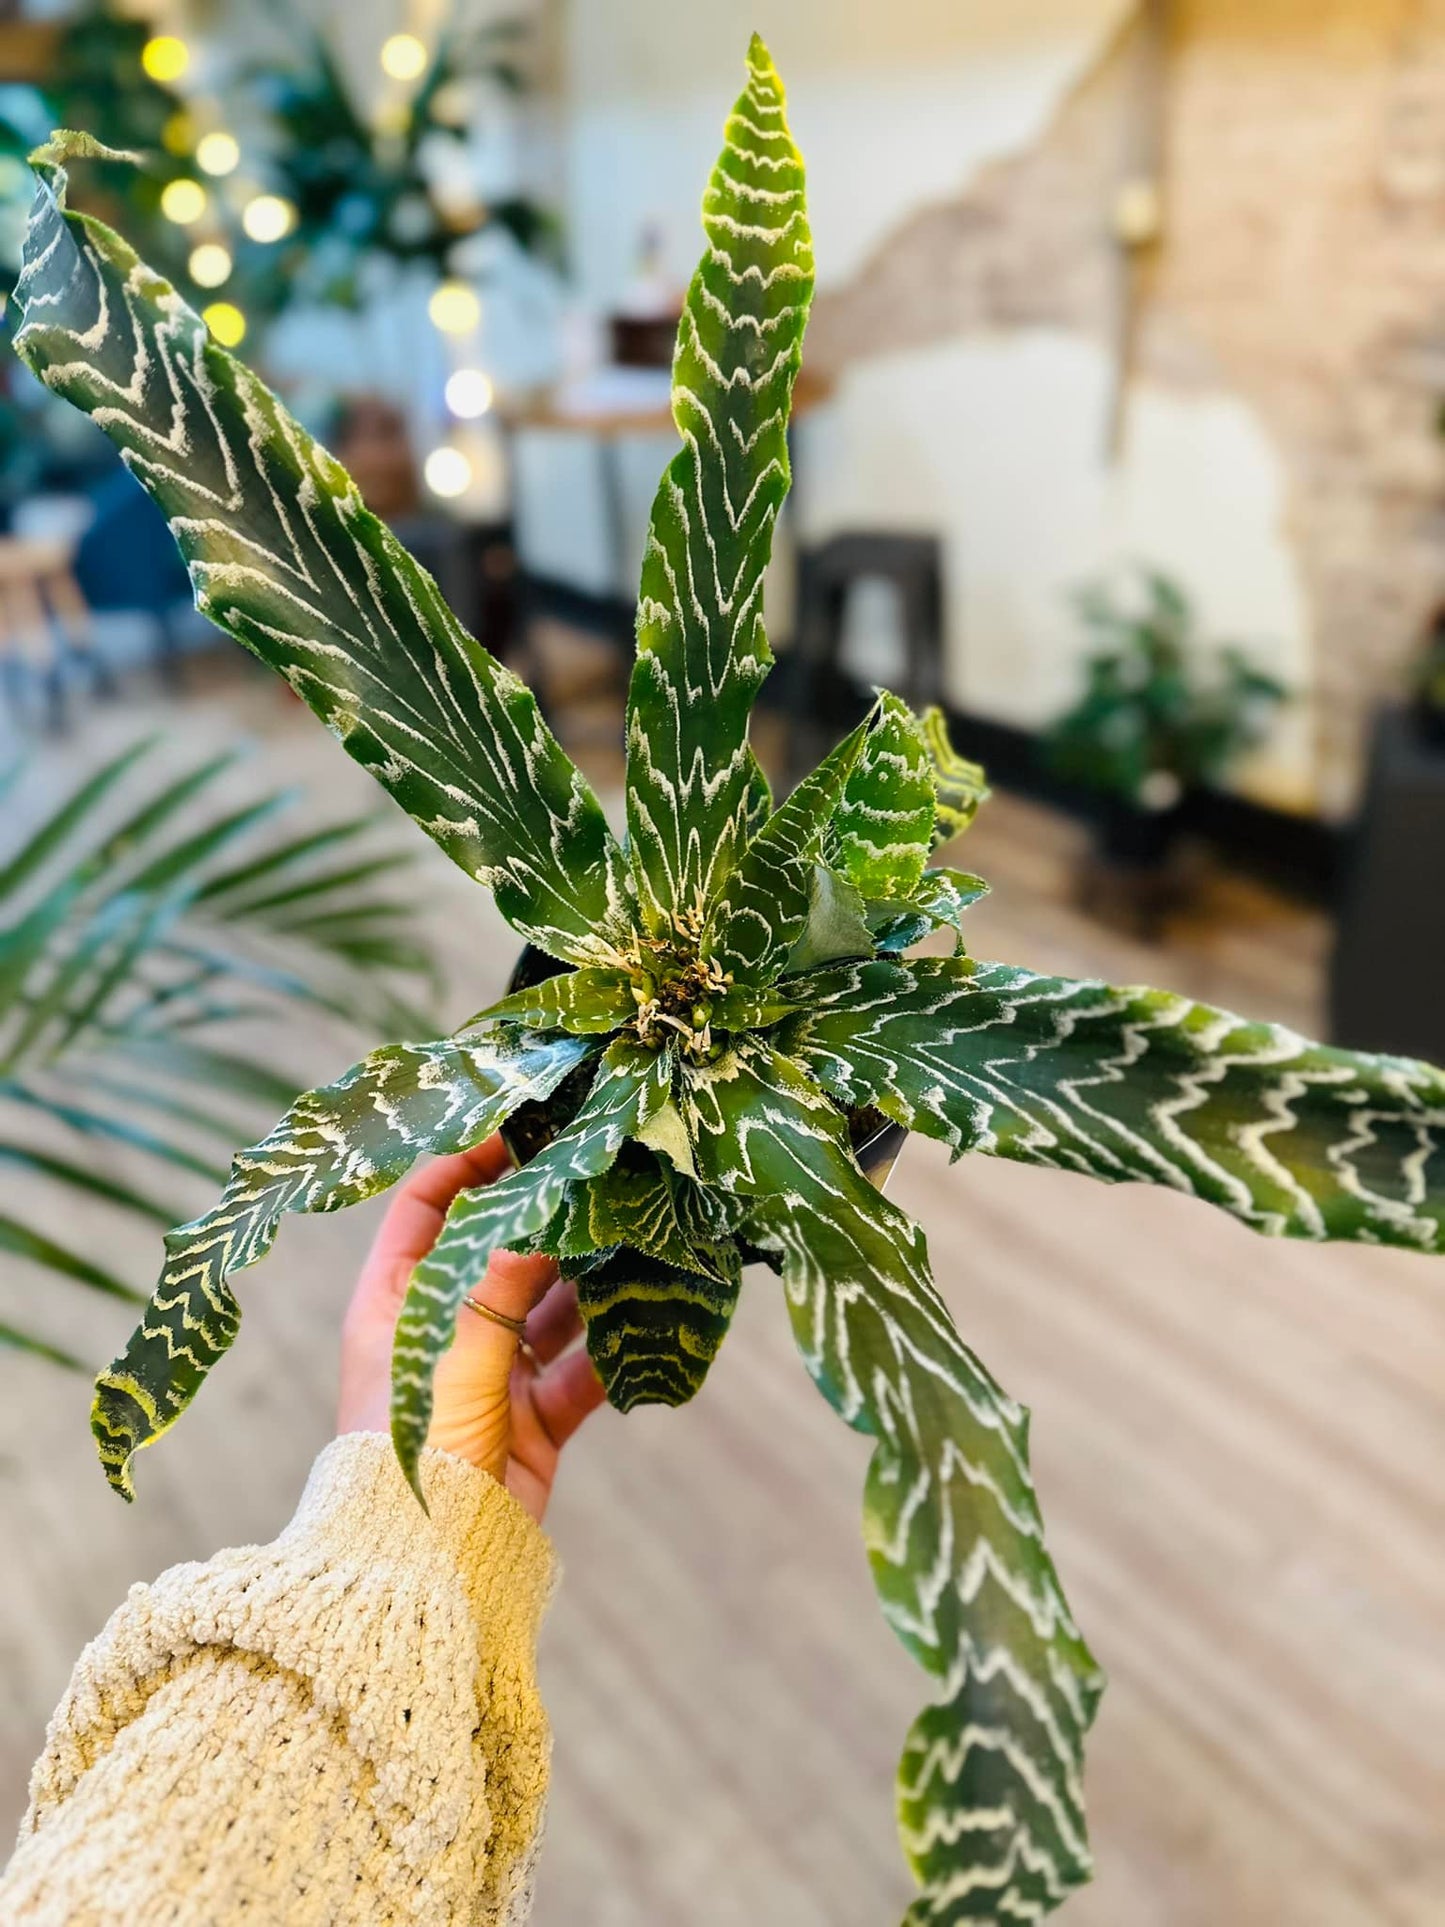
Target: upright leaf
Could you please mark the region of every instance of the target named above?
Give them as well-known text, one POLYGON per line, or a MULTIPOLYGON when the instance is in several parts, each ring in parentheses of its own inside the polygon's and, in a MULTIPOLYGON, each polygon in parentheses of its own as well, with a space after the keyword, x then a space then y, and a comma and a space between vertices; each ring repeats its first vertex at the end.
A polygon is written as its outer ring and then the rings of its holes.
POLYGON ((521 1168, 494 1185, 461 1194, 454 1203, 435 1246, 414 1272, 398 1322, 392 1364, 392 1434, 399 1460, 418 1497, 422 1498, 418 1468, 431 1417, 433 1375, 437 1359, 450 1343, 461 1304, 496 1249, 529 1243, 557 1212, 569 1185, 607 1169, 628 1137, 634 1137, 667 1099, 671 1077, 671 1053, 648 1051, 629 1039, 617 1038, 602 1056, 596 1080, 572 1123, 521 1168))
POLYGON ((946 718, 941 708, 933 706, 924 713, 921 723, 933 770, 936 795, 935 847, 941 847, 970 826, 979 808, 990 794, 983 767, 961 756, 953 746, 949 735, 946 718))
POLYGON ((166 1268, 139 1325, 122 1354, 98 1377, 92 1423, 107 1478, 127 1499, 133 1496, 130 1461, 174 1423, 235 1337, 241 1314, 228 1278, 266 1255, 286 1211, 327 1212, 361 1201, 395 1184, 422 1152, 455 1152, 484 1140, 520 1103, 546 1098, 589 1051, 585 1040, 502 1035, 440 1040, 429 1045, 383 1047, 332 1084, 303 1094, 264 1140, 236 1156, 224 1195, 210 1212, 166 1235, 166 1268))
POLYGON ((684 447, 668 467, 653 505, 638 606, 637 659, 630 688, 627 742, 628 821, 642 920, 649 935, 670 936, 678 916, 701 917, 736 859, 756 797, 756 766, 747 743, 748 712, 772 659, 762 618, 762 583, 777 517, 789 485, 787 422, 814 276, 802 163, 787 130, 782 87, 763 43, 754 37, 749 53, 749 80, 727 123, 724 147, 706 193, 702 218, 708 246, 686 297, 673 371, 673 413, 684 447))
POLYGON ((703 932, 702 954, 729 978, 745 989, 765 987, 780 975, 808 921, 815 874, 823 841, 867 732, 866 722, 853 731, 794 791, 747 844, 732 871, 724 879, 703 932))
POLYGON ((808 979, 809 1002, 777 1032, 778 1042, 842 1104, 874 1104, 898 1122, 948 1142, 956 1154, 970 1149, 1106 1179, 1161 1184, 1207 1200, 1263 1233, 1445 1250, 1445 1073, 1423 1063, 1314 1045, 1284 1027, 1249 1021, 1171 993, 1040 976, 1012 966, 923 959, 839 967, 808 979))
POLYGON ((936 806, 934 775, 922 724, 900 698, 883 691, 874 721, 848 779, 828 836, 827 859, 867 899, 909 899, 918 888, 932 843, 936 806))
POLYGON ((1026 1411, 1003 1393, 962 1341, 932 1283, 923 1234, 868 1184, 848 1151, 843 1118, 796 1065, 754 1040, 715 1065, 684 1069, 699 1172, 747 1200, 745 1235, 778 1255, 798 1347, 819 1389, 850 1425, 876 1439, 865 1488, 865 1542, 885 1616, 905 1645, 938 1682, 939 1698, 913 1723, 899 1768, 899 1810, 904 1847, 923 1890, 909 1923, 1038 1919, 1091 1875, 1082 1786, 1082 1746, 1102 1689, 1102 1677, 1070 1614, 1047 1550, 1028 1463, 1026 1411))
POLYGON ((284 677, 357 759, 460 866, 495 890, 502 913, 544 949, 577 962, 611 961, 629 926, 622 859, 594 796, 543 722, 533 695, 461 628, 432 580, 362 501, 342 467, 310 438, 258 379, 211 340, 204 323, 115 233, 93 219, 65 211, 64 158, 74 137, 62 136, 36 161, 39 183, 14 296, 21 315, 15 349, 50 389, 94 417, 169 520, 194 584, 197 607, 284 677))

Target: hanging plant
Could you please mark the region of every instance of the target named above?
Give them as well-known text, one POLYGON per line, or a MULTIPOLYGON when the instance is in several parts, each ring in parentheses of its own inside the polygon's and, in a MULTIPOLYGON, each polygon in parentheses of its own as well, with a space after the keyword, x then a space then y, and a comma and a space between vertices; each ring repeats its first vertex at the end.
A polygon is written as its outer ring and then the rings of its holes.
POLYGON ((772 660, 761 617, 762 580, 789 477, 786 428, 814 274, 802 175, 772 61, 757 40, 702 212, 707 244, 678 332, 673 408, 683 445, 657 491, 643 569, 627 729, 626 835, 619 839, 522 684, 461 630, 432 583, 361 503, 347 476, 116 235, 65 209, 64 136, 40 155, 17 346, 50 387, 99 419, 171 520, 203 611, 276 670, 560 973, 516 992, 447 1038, 381 1050, 297 1102, 260 1144, 239 1154, 218 1208, 168 1236, 164 1278, 132 1341, 99 1381, 93 1424, 108 1477, 129 1495, 133 1455, 174 1424, 237 1332, 231 1276, 266 1253, 284 1211, 333 1209, 387 1188, 422 1154, 471 1146, 533 1103, 560 1111, 560 1128, 502 1183, 460 1196, 405 1296, 395 1350, 391 1430, 414 1484, 431 1408, 431 1378, 464 1296, 498 1246, 552 1252, 577 1279, 590 1349, 615 1404, 679 1403, 696 1393, 727 1329, 746 1258, 773 1266, 806 1369, 846 1422, 875 1441, 864 1494, 867 1551, 887 1620, 932 1678, 935 1695, 908 1735, 897 1789, 903 1842, 921 1889, 911 1922, 1042 1918, 1090 1875, 1081 1762, 1103 1682, 1050 1561, 1029 1468, 1026 1414, 966 1346, 933 1282, 924 1233, 867 1181, 851 1146, 870 1111, 964 1151, 1170 1187, 1215 1204, 1263 1233, 1439 1250, 1445 1243, 1445 1074, 1415 1063, 1335 1051, 1166 993, 1059 979, 965 955, 963 914, 984 886, 933 859, 979 804, 980 773, 950 751, 940 725, 890 695, 779 805, 748 744, 749 710, 772 660), (953 956, 907 957, 908 945, 937 926, 956 932, 953 956))

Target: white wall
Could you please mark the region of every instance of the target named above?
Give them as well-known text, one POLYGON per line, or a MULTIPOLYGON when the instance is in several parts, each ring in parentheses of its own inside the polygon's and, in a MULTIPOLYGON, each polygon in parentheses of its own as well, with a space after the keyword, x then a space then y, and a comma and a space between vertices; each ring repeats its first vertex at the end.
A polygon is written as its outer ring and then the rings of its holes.
MULTIPOLYGON (((1309 644, 1305 606, 1285 539, 1282 476, 1270 443, 1240 402, 1145 389, 1134 394, 1123 460, 1104 460, 1110 365, 1101 344, 1059 331, 953 341, 854 363, 831 403, 800 428, 797 516, 807 535, 858 524, 937 530, 948 568, 948 684, 957 703, 1005 720, 1034 725, 1056 711, 1071 689, 1082 639, 1064 598, 1074 584, 1125 558, 1148 559, 1180 575, 1214 635, 1249 642, 1292 683, 1306 680, 1309 644)), ((878 242, 920 205, 958 193, 983 164, 1033 140, 1127 12, 1127 0, 712 0, 565 0, 567 218, 573 267, 583 299, 603 309, 626 287, 644 224, 662 226, 670 270, 683 282, 699 250, 698 203, 754 23, 768 40, 789 89, 791 122, 807 159, 820 283, 856 274, 878 242)), ((1312 799, 1308 720, 1304 709, 1243 778, 1250 790, 1303 807, 1312 799)), ((640 473, 628 499, 636 548, 650 493, 640 473)))

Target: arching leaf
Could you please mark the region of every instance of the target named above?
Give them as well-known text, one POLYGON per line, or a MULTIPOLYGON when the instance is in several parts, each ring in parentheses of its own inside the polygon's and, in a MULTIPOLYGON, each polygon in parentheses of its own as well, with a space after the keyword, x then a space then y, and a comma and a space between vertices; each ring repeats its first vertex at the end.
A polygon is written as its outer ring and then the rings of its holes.
POLYGON ((382 1048, 357 1064, 335 1083, 303 1094, 267 1137, 235 1158, 226 1191, 212 1211, 166 1235, 166 1268, 126 1350, 98 1378, 92 1425, 107 1478, 122 1495, 132 1498, 131 1460, 174 1423, 235 1337, 241 1313, 228 1279, 266 1255, 285 1212, 333 1211, 368 1198, 396 1183, 423 1152, 454 1152, 483 1141, 520 1103, 544 1099, 588 1053, 586 1041, 563 1038, 544 1040, 504 1033, 382 1048))
POLYGON ((865 1485, 864 1535, 876 1587, 889 1625, 938 1683, 938 1700, 913 1723, 899 1768, 899 1804, 905 1850, 923 1889, 909 1923, 1038 1919, 1091 1876, 1082 1786, 1082 1746, 1102 1689, 1102 1677, 1069 1612, 1048 1552, 1028 1462, 1026 1411, 1004 1394, 960 1338, 930 1278, 924 1235, 867 1183, 848 1150, 844 1120, 800 1068, 755 1040, 719 1063, 684 1073, 698 1172, 746 1201, 745 1235, 777 1255, 799 1352, 822 1393, 847 1422, 876 1441, 865 1485))
MULTIPOLYGON (((398 1322, 392 1362, 391 1432, 403 1470, 423 1504, 418 1469, 431 1417, 435 1363, 451 1341, 460 1304, 484 1270, 494 1250, 530 1243, 556 1213, 570 1184, 608 1168, 626 1139, 634 1137, 667 1098, 671 1079, 671 1056, 619 1037, 603 1053, 595 1082, 573 1121, 523 1167, 491 1186, 463 1193, 455 1200, 435 1246, 414 1272, 398 1322)), ((544 1048, 563 1049, 573 1040, 563 1040, 544 1048)))
POLYGON ((574 962, 608 961, 630 925, 622 860, 595 797, 545 725, 532 694, 463 630, 431 579, 362 501, 352 481, 253 374, 212 341, 204 322, 110 228, 65 209, 65 160, 75 137, 61 135, 37 162, 39 182, 14 298, 21 315, 15 349, 49 388, 93 417, 167 517, 190 572, 199 610, 281 674, 346 747, 462 868, 494 889, 502 913, 543 948, 574 962))
POLYGON ((892 1118, 951 1145, 1118 1181, 1158 1183, 1206 1200, 1265 1234, 1361 1241, 1445 1251, 1445 1073, 1422 1063, 1314 1045, 1285 1027, 1253 1022, 1170 993, 1041 976, 1012 966, 921 959, 840 967, 812 978, 810 1004, 780 1028, 779 1043, 842 1104, 875 1104, 892 1118))

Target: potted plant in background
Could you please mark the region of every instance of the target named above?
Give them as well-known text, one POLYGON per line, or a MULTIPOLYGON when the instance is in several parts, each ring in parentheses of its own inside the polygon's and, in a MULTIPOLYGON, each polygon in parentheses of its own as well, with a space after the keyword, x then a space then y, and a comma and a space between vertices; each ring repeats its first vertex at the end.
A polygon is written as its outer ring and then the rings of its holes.
POLYGON ((1435 747, 1445 749, 1445 608, 1436 613, 1414 674, 1414 711, 1420 734, 1435 747))
POLYGON ((1218 782, 1238 756, 1262 741, 1287 691, 1232 644, 1206 650, 1199 643, 1193 606, 1180 586, 1158 570, 1139 569, 1132 583, 1094 583, 1079 592, 1075 605, 1095 644, 1086 661, 1084 692, 1045 734, 1043 748, 1048 765, 1064 780, 1096 793, 1101 803, 1099 842, 1104 860, 1125 868, 1151 869, 1167 863, 1193 791, 1218 782))
POLYGON ((644 562, 627 726, 626 836, 618 838, 522 684, 461 630, 428 579, 360 502, 347 477, 117 236, 64 208, 66 136, 41 153, 16 345, 49 386, 99 419, 170 518, 205 613, 272 665, 559 972, 519 989, 448 1038, 384 1048, 297 1102, 258 1146, 238 1154, 220 1206, 168 1235, 164 1278, 132 1341, 99 1380, 94 1425, 108 1477, 129 1494, 133 1456, 178 1418, 238 1329, 230 1276, 266 1253, 284 1211, 332 1209, 386 1188, 422 1153, 471 1145, 533 1103, 552 1107, 525 1163, 496 1186, 461 1196, 407 1293, 395 1346, 392 1436, 412 1478, 427 1430, 432 1372, 469 1285, 498 1245, 553 1252, 578 1278, 590 1349, 614 1403, 679 1403, 695 1394, 726 1331, 748 1258, 776 1269, 805 1367, 845 1421, 874 1440, 865 1493, 865 1542, 885 1614, 936 1687, 906 1741, 897 1790, 904 1848, 922 1891, 909 1920, 1040 1919, 1090 1875, 1081 1761, 1103 1682, 1053 1569, 1029 1470, 1026 1415, 966 1346, 932 1280, 924 1234, 869 1183, 853 1150, 884 1119, 968 1150, 1187 1191, 1268 1234, 1445 1247, 1445 1074, 1415 1063, 1342 1054, 1163 992, 1057 979, 966 955, 964 914, 983 886, 933 859, 978 804, 977 773, 891 695, 779 804, 748 745, 749 710, 772 661, 760 614, 762 577, 789 478, 786 426, 813 279, 802 171, 769 55, 757 40, 703 209, 707 243, 679 328, 673 400, 683 447, 661 479, 644 562), (908 956, 909 945, 938 926, 955 932, 952 956, 908 956))

